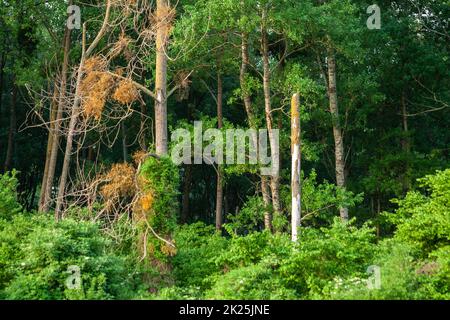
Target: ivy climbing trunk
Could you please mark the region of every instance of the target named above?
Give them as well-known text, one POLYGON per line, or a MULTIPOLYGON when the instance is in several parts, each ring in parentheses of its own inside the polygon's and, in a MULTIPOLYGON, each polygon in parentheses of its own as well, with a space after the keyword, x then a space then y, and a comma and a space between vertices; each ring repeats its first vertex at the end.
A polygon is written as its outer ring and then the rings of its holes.
MULTIPOLYGON (((333 122, 333 130, 335 146, 335 170, 337 186, 343 188, 346 186, 345 169, 345 159, 344 148, 343 133, 340 122, 337 91, 336 68, 335 52, 331 49, 328 49, 328 85, 329 107, 333 122)), ((342 221, 348 221, 348 208, 344 207, 340 207, 340 216, 342 221)))

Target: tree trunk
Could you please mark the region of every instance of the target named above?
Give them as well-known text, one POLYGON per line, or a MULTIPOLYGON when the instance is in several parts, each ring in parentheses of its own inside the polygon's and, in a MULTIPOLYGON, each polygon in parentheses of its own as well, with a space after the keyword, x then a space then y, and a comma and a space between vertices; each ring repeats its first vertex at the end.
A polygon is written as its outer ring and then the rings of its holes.
POLYGON ((46 175, 46 181, 43 185, 44 190, 40 198, 39 211, 46 212, 50 209, 53 184, 54 179, 59 148, 60 134, 64 113, 64 108, 66 96, 67 77, 69 62, 71 29, 66 28, 64 38, 64 54, 61 75, 61 81, 59 91, 59 96, 56 110, 56 114, 53 127, 49 133, 49 144, 51 141, 51 146, 49 155, 48 169, 46 175))
POLYGON ((156 64, 155 87, 155 93, 157 97, 157 101, 155 103, 155 131, 156 155, 161 156, 168 154, 168 142, 167 119, 167 58, 166 53, 169 27, 167 19, 167 14, 170 10, 169 5, 167 0, 156 0, 157 8, 157 24, 156 47, 156 64))
POLYGON ((295 94, 292 99, 291 110, 291 141, 292 163, 292 178, 291 182, 292 200, 292 213, 291 217, 292 219, 291 223, 292 229, 292 241, 297 242, 298 238, 298 232, 301 222, 301 135, 300 112, 299 94, 295 94))
POLYGON ((85 61, 92 53, 104 35, 107 29, 111 10, 111 0, 106 0, 106 11, 102 26, 100 30, 90 46, 86 50, 86 29, 84 24, 82 38, 82 55, 80 61, 79 68, 78 68, 74 101, 72 106, 65 152, 62 171, 59 185, 57 201, 55 211, 55 217, 57 221, 61 218, 61 212, 65 195, 65 192, 68 175, 72 151, 73 141, 75 133, 75 129, 80 111, 81 97, 80 87, 83 75, 83 70, 85 61))
POLYGON ((191 187, 192 181, 192 165, 188 164, 189 165, 185 165, 185 172, 183 189, 182 204, 181 222, 183 223, 187 223, 189 218, 190 194, 191 187))
POLYGON ((0 118, 1 116, 2 111, 3 93, 3 88, 4 70, 5 66, 7 57, 6 52, 3 52, 1 57, 0 64, 0 118))
MULTIPOLYGON (((250 96, 246 89, 246 78, 248 65, 250 64, 248 42, 248 34, 244 33, 240 36, 242 36, 241 52, 242 59, 240 73, 240 80, 241 90, 243 94, 243 99, 245 108, 247 115, 250 128, 257 130, 257 126, 250 96)), ((263 199, 264 204, 267 209, 271 205, 270 197, 268 187, 268 182, 266 177, 261 176, 261 188, 263 199)), ((266 209, 264 212, 264 225, 266 230, 271 230, 272 228, 270 212, 266 209)))
POLYGON ((403 152, 406 156, 404 174, 403 172, 402 187, 405 195, 411 187, 409 177, 409 157, 411 150, 411 141, 410 141, 408 124, 407 107, 406 96, 403 91, 401 101, 402 114, 402 118, 403 136, 401 142, 403 152))
MULTIPOLYGON (((345 188, 346 184, 345 173, 345 159, 343 135, 342 129, 340 123, 337 94, 336 71, 336 62, 334 52, 329 48, 328 55, 328 76, 329 80, 328 82, 329 86, 328 90, 329 98, 329 106, 333 121, 333 130, 335 145, 335 168, 337 185, 342 188, 345 188)), ((348 221, 348 208, 342 207, 340 210, 340 216, 342 221, 348 221)))
POLYGON ((128 158, 128 153, 127 138, 125 124, 122 120, 121 124, 122 138, 122 148, 123 158, 124 162, 127 162, 128 158))
POLYGON ((18 88, 15 83, 15 79, 13 79, 13 86, 11 99, 10 110, 10 124, 8 138, 7 150, 6 157, 4 165, 4 172, 9 171, 12 169, 14 157, 15 148, 15 142, 17 127, 17 120, 16 116, 17 100, 18 88))
MULTIPOLYGON (((223 223, 223 174, 221 165, 219 163, 217 170, 217 175, 216 198, 216 229, 221 231, 223 223)), ((217 83, 218 88, 217 95, 217 109, 218 127, 219 131, 223 126, 223 84, 222 77, 220 69, 218 72, 217 83)))
POLYGON ((281 207, 279 191, 280 177, 280 165, 274 165, 275 163, 279 164, 279 153, 278 146, 275 140, 275 136, 273 130, 273 122, 271 102, 270 82, 271 74, 269 62, 269 48, 267 31, 265 25, 266 13, 264 10, 263 17, 263 24, 261 30, 261 42, 263 61, 263 67, 264 71, 263 78, 263 82, 265 106, 265 113, 267 128, 269 136, 273 170, 271 178, 272 204, 273 204, 274 214, 281 215, 281 207))
POLYGON ((50 106, 49 129, 48 133, 46 153, 45 162, 45 166, 42 181, 40 193, 38 206, 41 213, 43 210, 46 188, 48 177, 48 173, 50 161, 51 156, 52 146, 54 135, 55 122, 57 114, 57 109, 59 92, 57 83, 57 79, 55 79, 54 84, 52 100, 50 106))

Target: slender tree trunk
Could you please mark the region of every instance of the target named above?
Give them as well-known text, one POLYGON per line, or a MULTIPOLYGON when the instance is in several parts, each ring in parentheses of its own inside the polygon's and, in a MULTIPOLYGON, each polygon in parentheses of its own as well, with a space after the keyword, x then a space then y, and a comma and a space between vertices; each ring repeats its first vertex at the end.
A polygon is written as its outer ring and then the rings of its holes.
POLYGON ((140 129, 141 133, 142 136, 142 139, 140 139, 140 146, 142 150, 147 151, 147 130, 145 125, 147 112, 147 107, 145 103, 143 101, 141 104, 140 129))
POLYGON ((17 129, 17 120, 16 116, 17 100, 18 88, 15 83, 15 79, 13 79, 13 86, 11 99, 10 110, 10 124, 9 128, 8 141, 6 157, 4 167, 5 172, 11 170, 13 165, 16 133, 17 129))
MULTIPOLYGON (((223 223, 223 174, 221 165, 219 163, 217 171, 216 201, 216 229, 221 231, 223 223)), ((217 83, 218 88, 217 95, 217 109, 218 127, 219 131, 223 126, 223 84, 222 77, 220 69, 218 72, 217 83)))
POLYGON ((189 218, 190 197, 190 193, 192 181, 192 165, 188 164, 189 165, 185 165, 184 185, 183 186, 182 207, 181 222, 183 223, 187 223, 189 218))
MULTIPOLYGON (((258 129, 251 100, 250 95, 247 91, 246 87, 246 78, 248 66, 250 63, 249 55, 248 34, 244 33, 240 36, 242 36, 241 52, 241 57, 240 82, 241 88, 243 95, 243 99, 246 112, 250 128, 256 130, 258 129)), ((268 182, 266 177, 261 176, 261 188, 263 199, 264 205, 268 209, 271 203, 270 198, 268 182)), ((272 226, 270 212, 266 209, 264 212, 264 225, 266 230, 271 230, 272 226)))
POLYGON ((6 63, 6 52, 2 52, 2 54, 0 62, 0 118, 1 116, 2 111, 3 93, 3 84, 4 74, 4 70, 6 63))
POLYGON ((45 166, 42 181, 39 199, 39 211, 42 211, 44 204, 45 195, 47 182, 48 178, 48 174, 50 161, 53 141, 55 133, 54 132, 56 116, 57 116, 57 109, 59 92, 57 82, 55 78, 54 84, 52 100, 50 104, 49 130, 48 134, 47 143, 45 162, 45 166))
POLYGON ((292 219, 291 223, 292 229, 292 241, 297 242, 298 238, 298 232, 301 222, 301 135, 300 112, 299 94, 295 94, 292 99, 291 110, 291 141, 292 163, 292 177, 291 181, 292 201, 292 219))
POLYGON ((124 162, 127 162, 128 158, 128 153, 127 138, 125 124, 124 122, 121 122, 122 141, 122 148, 123 158, 124 162))
POLYGON ((403 91, 401 101, 402 114, 402 118, 403 136, 401 142, 403 151, 407 157, 405 163, 405 165, 402 182, 403 191, 406 195, 406 193, 411 187, 409 177, 409 156, 411 152, 411 143, 409 135, 407 108, 406 96, 403 91))
POLYGON ((80 86, 83 76, 83 70, 85 61, 92 53, 104 35, 107 29, 111 10, 111 0, 106 0, 106 11, 102 26, 100 30, 90 46, 86 50, 86 29, 84 24, 82 39, 82 54, 77 74, 75 95, 72 107, 68 131, 65 153, 63 163, 63 167, 59 184, 57 201, 55 211, 55 216, 56 220, 60 219, 64 200, 69 169, 75 132, 75 129, 80 111, 81 97, 80 86))
POLYGON ((280 180, 280 166, 274 166, 274 162, 279 164, 279 153, 278 146, 275 140, 275 136, 273 130, 273 122, 271 100, 270 84, 271 74, 269 60, 269 48, 267 31, 265 25, 266 13, 264 10, 263 17, 263 23, 261 33, 262 41, 261 41, 263 61, 263 67, 264 71, 263 78, 263 82, 265 106, 265 114, 270 143, 271 154, 273 170, 271 180, 272 202, 275 215, 281 215, 281 206, 279 190, 280 180))
MULTIPOLYGON (((342 188, 345 188, 346 184, 345 173, 345 159, 343 135, 342 129, 340 124, 337 93, 336 72, 336 62, 334 52, 329 48, 328 57, 328 79, 329 88, 328 88, 330 112, 333 119, 333 130, 335 145, 335 168, 337 185, 342 188)), ((340 210, 340 216, 342 221, 348 221, 348 208, 342 207, 340 210)))
POLYGON ((160 156, 168 154, 168 142, 167 119, 167 58, 166 53, 168 38, 168 28, 167 13, 169 9, 169 5, 167 0, 157 0, 157 23, 156 48, 156 64, 155 87, 155 93, 157 97, 157 101, 155 103, 155 130, 156 150, 156 154, 160 156))
MULTIPOLYGON (((66 100, 67 77, 69 62, 71 29, 66 28, 64 38, 64 54, 61 72, 61 80, 55 118, 54 123, 49 133, 49 145, 51 141, 51 145, 50 152, 48 156, 48 169, 46 175, 46 179, 45 184, 43 181, 43 193, 40 198, 39 210, 42 212, 47 212, 50 208, 53 184, 55 174, 59 148, 60 134, 64 113, 64 107, 66 100)), ((57 86, 55 82, 55 87, 57 86)))

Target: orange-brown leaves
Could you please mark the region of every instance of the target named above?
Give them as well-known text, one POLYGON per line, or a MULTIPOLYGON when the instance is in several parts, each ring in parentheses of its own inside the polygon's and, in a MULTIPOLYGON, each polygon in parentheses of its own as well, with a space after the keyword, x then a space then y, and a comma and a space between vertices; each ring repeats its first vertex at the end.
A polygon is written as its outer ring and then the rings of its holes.
POLYGON ((110 171, 105 175, 105 179, 109 181, 101 189, 101 193, 103 197, 107 200, 116 198, 121 197, 132 196, 136 193, 135 178, 136 171, 134 167, 127 163, 117 164, 113 165, 110 171))
POLYGON ((138 150, 140 151, 135 152, 132 156, 133 159, 135 164, 138 165, 141 163, 143 163, 147 156, 147 152, 143 150, 138 150))
POLYGON ((92 117, 96 119, 96 120, 100 120, 106 101, 112 86, 114 85, 114 80, 113 76, 106 72, 94 71, 89 72, 91 73, 87 73, 81 84, 81 94, 83 98, 83 105, 84 111, 87 117, 92 117))
POLYGON ((113 99, 118 102, 125 105, 130 104, 137 100, 139 97, 139 93, 136 87, 131 80, 124 80, 120 82, 113 95, 113 99))
POLYGON ((97 55, 92 57, 88 59, 84 62, 83 71, 84 73, 88 74, 94 71, 105 71, 107 68, 107 62, 105 58, 97 55))

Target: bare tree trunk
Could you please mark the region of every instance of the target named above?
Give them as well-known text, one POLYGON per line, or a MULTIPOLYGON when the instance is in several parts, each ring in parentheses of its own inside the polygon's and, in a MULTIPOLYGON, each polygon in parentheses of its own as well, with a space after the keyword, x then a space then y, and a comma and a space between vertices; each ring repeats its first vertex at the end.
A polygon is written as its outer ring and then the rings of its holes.
POLYGON ((155 104, 155 130, 156 154, 160 156, 168 154, 168 142, 167 119, 167 58, 166 53, 168 38, 168 27, 167 14, 169 10, 169 5, 167 0, 157 0, 157 20, 156 51, 156 64, 155 87, 155 93, 157 97, 155 104))
POLYGON ((184 184, 183 187, 182 205, 181 222, 186 224, 189 218, 190 194, 190 193, 192 181, 192 165, 189 164, 185 166, 184 184))
POLYGON ((49 145, 51 143, 48 166, 48 170, 46 174, 46 179, 45 184, 43 181, 43 195, 41 192, 39 207, 39 211, 46 212, 50 209, 53 184, 58 156, 60 136, 64 112, 64 106, 66 97, 67 77, 69 62, 70 47, 71 41, 70 39, 71 35, 71 30, 66 27, 64 38, 64 52, 63 63, 61 73, 61 81, 59 91, 59 95, 54 123, 49 133, 49 145))
MULTIPOLYGON (((248 39, 248 34, 244 33, 240 36, 242 36, 241 52, 242 59, 240 72, 240 82, 241 88, 243 95, 243 99, 246 112, 250 128, 253 129, 257 129, 257 126, 250 96, 246 89, 246 78, 248 65, 250 64, 249 54, 248 39)), ((268 182, 266 177, 262 176, 261 179, 261 188, 263 199, 264 204, 267 209, 271 203, 268 187, 268 182)), ((270 212, 266 209, 264 212, 264 225, 266 230, 271 230, 272 228, 270 212)))
POLYGON ((264 223, 265 229, 271 231, 272 229, 272 218, 269 210, 268 209, 271 204, 269 185, 269 183, 268 179, 266 176, 262 176, 261 179, 261 190, 264 204, 266 208, 264 212, 264 223))
POLYGON ((295 94, 292 99, 291 108, 291 141, 292 163, 292 178, 291 182, 292 200, 291 224, 292 230, 292 241, 297 243, 298 237, 298 232, 301 222, 301 135, 300 112, 299 94, 295 94))
MULTIPOLYGON (((264 10, 263 17, 263 24, 261 30, 261 42, 263 61, 263 67, 264 71, 263 78, 263 82, 265 106, 265 113, 267 128, 269 136, 272 162, 272 166, 275 162, 279 164, 279 152, 278 147, 275 141, 275 137, 273 131, 273 122, 271 102, 270 82, 271 74, 269 60, 269 48, 267 31, 265 26, 266 14, 267 14, 264 10)), ((271 180, 272 202, 275 215, 281 215, 281 206, 279 190, 280 178, 280 170, 279 166, 275 166, 272 175, 271 180)))
POLYGON ((122 120, 121 124, 122 138, 122 150, 124 162, 127 162, 128 158, 128 153, 127 138, 125 124, 122 120))
POLYGON ((57 82, 57 79, 55 79, 54 84, 52 100, 50 106, 49 129, 47 141, 46 155, 45 162, 45 166, 42 181, 39 199, 39 211, 42 211, 44 203, 47 182, 48 178, 48 174, 50 161, 51 156, 52 146, 54 135, 55 122, 57 114, 58 97, 59 93, 57 82))
POLYGON ((0 62, 0 117, 1 117, 3 97, 3 88, 4 70, 5 66, 7 57, 6 52, 2 52, 2 54, 0 62))
POLYGON ((6 157, 4 167, 5 172, 11 170, 13 165, 13 161, 15 149, 15 142, 17 127, 17 120, 16 116, 17 100, 18 88, 15 83, 15 79, 13 79, 13 86, 11 99, 10 110, 10 124, 8 137, 8 141, 6 157))
POLYGON ((57 201, 55 211, 55 217, 57 221, 61 218, 61 212, 63 204, 69 169, 72 151, 73 141, 75 133, 75 129, 80 111, 81 98, 80 87, 83 75, 83 70, 85 61, 92 53, 104 35, 107 29, 111 10, 111 0, 106 0, 106 10, 104 20, 101 29, 87 50, 86 49, 86 25, 83 26, 82 55, 81 57, 77 75, 76 85, 74 101, 72 107, 67 139, 62 171, 59 185, 57 201))
MULTIPOLYGON (((406 97, 405 93, 403 91, 401 101, 402 114, 402 118, 403 136, 401 141, 403 152, 409 157, 411 150, 411 143, 409 135, 407 108, 406 97)), ((403 180, 402 184, 404 194, 411 188, 410 183, 408 175, 409 167, 409 159, 406 159, 405 164, 405 171, 403 174, 403 180)))
MULTIPOLYGON (((342 129, 340 124, 337 93, 336 72, 336 62, 334 52, 329 48, 328 55, 328 79, 329 86, 328 90, 329 96, 329 106, 333 121, 333 129, 335 145, 335 168, 337 185, 342 188, 345 188, 346 184, 345 173, 345 159, 343 135, 342 129)), ((342 221, 348 221, 348 208, 342 207, 344 208, 340 208, 340 216, 342 221)))
MULTIPOLYGON (((222 230, 223 220, 223 174, 222 169, 220 164, 218 165, 217 174, 216 201, 216 230, 222 230)), ((223 126, 223 84, 221 72, 220 70, 218 71, 217 82, 218 89, 217 94, 217 109, 218 127, 219 131, 223 126)))

